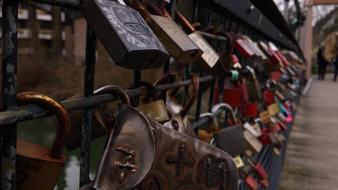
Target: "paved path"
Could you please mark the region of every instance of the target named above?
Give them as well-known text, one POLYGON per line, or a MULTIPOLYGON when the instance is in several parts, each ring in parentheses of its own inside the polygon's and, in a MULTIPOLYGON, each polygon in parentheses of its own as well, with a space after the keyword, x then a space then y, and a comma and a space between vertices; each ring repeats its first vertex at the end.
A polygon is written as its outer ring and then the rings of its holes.
POLYGON ((285 164, 280 186, 280 190, 338 190, 338 104, 338 82, 334 83, 331 81, 320 81, 314 80, 306 97, 303 97, 298 109, 298 112, 287 150, 285 164))

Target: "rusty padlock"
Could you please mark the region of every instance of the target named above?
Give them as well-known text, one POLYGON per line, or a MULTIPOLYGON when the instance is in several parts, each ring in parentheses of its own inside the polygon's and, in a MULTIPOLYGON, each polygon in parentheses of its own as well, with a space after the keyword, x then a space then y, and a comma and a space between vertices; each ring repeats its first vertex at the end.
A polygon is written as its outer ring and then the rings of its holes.
POLYGON ((17 140, 17 189, 32 190, 38 189, 45 190, 50 190, 54 188, 63 169, 65 161, 65 158, 62 154, 64 147, 64 143, 66 138, 69 133, 71 125, 69 115, 66 109, 56 101, 45 95, 33 92, 24 92, 17 95, 17 100, 20 105, 29 104, 35 104, 44 108, 50 112, 56 115, 59 125, 56 137, 50 150, 48 148, 22 140, 17 140))
POLYGON ((102 43, 105 48, 113 59, 115 63, 123 67, 138 70, 160 67, 169 61, 169 55, 162 44, 157 37, 149 27, 138 12, 130 8, 123 3, 123 1, 103 0, 85 0, 81 6, 81 12, 102 43))
POLYGON ((202 51, 200 49, 187 35, 182 29, 181 27, 177 25, 173 19, 171 19, 169 15, 152 3, 147 1, 144 6, 139 0, 128 0, 130 6, 139 11, 149 25, 163 43, 166 48, 169 52, 175 59, 176 62, 180 64, 188 64, 193 63, 202 55, 202 51), (151 12, 147 11, 150 10, 151 12))

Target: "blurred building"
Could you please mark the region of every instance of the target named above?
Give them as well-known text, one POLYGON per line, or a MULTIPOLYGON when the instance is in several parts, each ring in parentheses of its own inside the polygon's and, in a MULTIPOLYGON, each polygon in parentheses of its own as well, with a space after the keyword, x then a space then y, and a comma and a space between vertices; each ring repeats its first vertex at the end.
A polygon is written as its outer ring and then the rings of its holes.
MULTIPOLYGON (((85 50, 85 41, 86 23, 79 13, 74 13, 74 11, 59 11, 55 13, 52 7, 47 5, 31 4, 20 4, 18 15, 19 19, 18 28, 18 52, 19 56, 27 56, 37 54, 42 57, 49 58, 53 57, 53 54, 58 54, 57 49, 61 48, 61 56, 67 63, 82 64, 84 60, 85 50), (58 17, 56 20, 53 16, 58 17)), ((2 18, 2 14, 0 9, 0 18, 2 18)))

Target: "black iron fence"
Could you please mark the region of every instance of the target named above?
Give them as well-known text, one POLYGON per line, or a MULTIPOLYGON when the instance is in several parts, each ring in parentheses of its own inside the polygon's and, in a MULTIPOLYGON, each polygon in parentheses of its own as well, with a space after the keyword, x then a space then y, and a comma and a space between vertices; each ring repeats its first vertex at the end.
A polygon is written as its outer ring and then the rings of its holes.
MULTIPOLYGON (((3 46, 2 81, 2 112, 0 112, 1 138, 1 167, 2 189, 7 190, 12 189, 16 189, 16 155, 17 123, 23 121, 36 119, 48 116, 50 113, 38 106, 30 105, 23 107, 18 107, 16 102, 17 84, 16 80, 17 60, 17 46, 18 0, 4 0, 2 4, 2 42, 3 46)), ((187 7, 182 1, 180 4, 183 9, 187 10, 189 16, 194 22, 198 22, 204 28, 211 27, 246 35, 256 41, 274 41, 279 47, 300 53, 298 46, 289 39, 274 26, 272 18, 266 18, 263 13, 247 0, 235 1, 217 1, 189 0, 187 7)), ((91 128, 93 117, 93 111, 95 106, 116 100, 115 96, 107 94, 103 95, 93 95, 95 74, 96 48, 96 38, 94 33, 90 28, 87 31, 84 82, 84 97, 76 98, 69 101, 62 102, 63 106, 70 112, 75 110, 84 109, 83 120, 81 149, 80 174, 80 185, 84 185, 90 181, 89 174, 89 167, 91 136, 91 128)), ((180 87, 188 87, 191 83, 190 76, 192 72, 198 73, 200 77, 200 84, 206 84, 210 87, 208 101, 208 111, 218 100, 214 100, 215 96, 222 97, 223 91, 219 90, 216 95, 215 92, 216 83, 222 89, 227 79, 214 77, 205 73, 203 69, 198 67, 186 66, 184 80, 162 85, 156 86, 154 90, 161 92, 180 87)), ((291 124, 285 133, 286 139, 281 150, 281 155, 277 156, 273 153, 273 145, 264 146, 263 150, 255 157, 256 161, 262 164, 269 174, 269 179, 270 185, 267 189, 277 189, 281 170, 282 170, 285 149, 292 126, 291 124)), ((81 5, 81 1, 75 0, 34 0, 35 2, 49 4, 55 6, 59 6, 77 11, 81 5)), ((142 76, 142 71, 135 71, 133 84, 136 84, 134 89, 127 90, 128 95, 136 98, 147 93, 145 89, 137 86, 141 80, 142 76)), ((197 128, 207 121, 199 120, 202 107, 203 96, 206 91, 200 90, 196 102, 195 123, 192 125, 197 128)), ((216 48, 228 43, 226 38, 204 32, 201 32, 216 48)), ((266 73, 258 73, 257 76, 261 84, 264 84, 267 78, 266 73)), ((175 72, 172 68, 172 64, 168 63, 163 67, 164 73, 175 72)), ((250 65, 250 60, 244 58, 239 56, 240 60, 243 65, 250 65)), ((244 182, 240 184, 240 189, 249 189, 244 182)), ((188 91, 186 88, 182 101, 186 100, 188 95, 188 91)), ((173 4, 170 5, 172 9, 178 8, 173 4)))

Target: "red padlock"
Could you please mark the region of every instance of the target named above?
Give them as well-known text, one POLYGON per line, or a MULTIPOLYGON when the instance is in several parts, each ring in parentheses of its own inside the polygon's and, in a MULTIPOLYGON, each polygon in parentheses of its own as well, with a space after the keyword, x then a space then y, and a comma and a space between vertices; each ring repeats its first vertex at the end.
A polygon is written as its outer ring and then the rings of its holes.
POLYGON ((287 131, 288 129, 288 127, 285 123, 281 122, 277 124, 281 125, 280 126, 280 127, 283 131, 287 131))
POLYGON ((270 131, 273 132, 278 132, 282 131, 282 129, 279 123, 274 123, 276 124, 272 124, 270 127, 270 131))
POLYGON ((254 168, 256 172, 259 176, 261 179, 268 179, 268 174, 266 170, 264 168, 260 163, 256 163, 254 168))
POLYGON ((265 105, 269 105, 275 103, 274 92, 270 90, 267 89, 263 91, 263 97, 265 105))
POLYGON ((258 182, 265 188, 269 188, 269 180, 267 179, 263 179, 258 182))
POLYGON ((241 100, 243 92, 241 88, 224 88, 223 93, 223 101, 231 106, 231 107, 235 108, 240 106, 241 104, 241 100))
POLYGON ((269 129, 265 128, 263 128, 262 131, 262 135, 258 138, 260 142, 264 145, 268 145, 272 143, 269 136, 269 129))
POLYGON ((280 71, 274 71, 276 72, 271 72, 270 75, 270 79, 272 80, 279 81, 281 77, 281 75, 282 75, 280 71))
POLYGON ((246 111, 246 115, 252 118, 256 118, 258 114, 258 107, 256 103, 248 103, 246 107, 247 107, 246 111))
POLYGON ((258 184, 256 180, 251 176, 247 176, 245 179, 245 183, 249 188, 251 190, 256 190, 258 188, 258 184))

